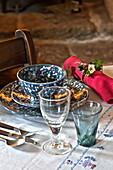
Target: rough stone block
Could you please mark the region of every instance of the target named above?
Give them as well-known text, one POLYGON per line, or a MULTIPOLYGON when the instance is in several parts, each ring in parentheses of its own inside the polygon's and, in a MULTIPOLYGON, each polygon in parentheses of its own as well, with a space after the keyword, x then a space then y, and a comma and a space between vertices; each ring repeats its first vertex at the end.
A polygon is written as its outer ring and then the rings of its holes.
POLYGON ((76 55, 80 58, 86 62, 90 63, 91 62, 94 60, 100 60, 104 61, 104 64, 113 64, 113 40, 111 38, 104 40, 106 39, 100 39, 98 38, 89 42, 87 41, 76 42, 72 43, 68 46, 70 49, 72 55, 76 55))
POLYGON ((34 41, 37 57, 37 63, 40 64, 52 64, 62 66, 63 62, 69 57, 70 57, 69 49, 68 48, 65 44, 61 43, 61 44, 58 43, 53 41, 49 41, 45 42, 46 41, 40 42, 40 41, 35 39, 34 41))
POLYGON ((14 36, 14 33, 17 28, 17 24, 18 20, 17 16, 13 14, 0 14, 0 38, 5 38, 9 37, 14 36))
POLYGON ((104 0, 105 5, 108 12, 109 16, 110 17, 112 22, 113 22, 113 0, 104 0))

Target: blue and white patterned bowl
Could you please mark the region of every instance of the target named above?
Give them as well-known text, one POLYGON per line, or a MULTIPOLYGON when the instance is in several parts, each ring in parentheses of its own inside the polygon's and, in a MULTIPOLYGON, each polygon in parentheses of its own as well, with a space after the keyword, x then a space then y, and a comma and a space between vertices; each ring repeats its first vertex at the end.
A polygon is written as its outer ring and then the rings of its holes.
POLYGON ((42 89, 46 87, 53 86, 62 86, 63 82, 64 77, 65 79, 66 74, 65 70, 58 66, 46 64, 38 64, 34 65, 31 65, 23 68, 17 72, 17 77, 23 90, 30 96, 30 100, 35 104, 37 103, 39 104, 38 96, 38 92, 42 89))

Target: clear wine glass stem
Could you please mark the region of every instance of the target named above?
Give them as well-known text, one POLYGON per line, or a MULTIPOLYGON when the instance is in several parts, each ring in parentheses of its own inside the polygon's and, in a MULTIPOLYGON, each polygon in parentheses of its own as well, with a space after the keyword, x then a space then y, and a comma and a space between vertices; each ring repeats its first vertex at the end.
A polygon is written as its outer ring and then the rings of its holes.
POLYGON ((60 135, 55 135, 54 137, 53 135, 52 142, 52 146, 56 147, 60 144, 62 143, 58 140, 58 136, 60 135))
POLYGON ((59 139, 59 134, 62 128, 61 127, 55 128, 52 127, 51 129, 52 133, 52 144, 55 148, 55 145, 57 147, 61 142, 59 139))

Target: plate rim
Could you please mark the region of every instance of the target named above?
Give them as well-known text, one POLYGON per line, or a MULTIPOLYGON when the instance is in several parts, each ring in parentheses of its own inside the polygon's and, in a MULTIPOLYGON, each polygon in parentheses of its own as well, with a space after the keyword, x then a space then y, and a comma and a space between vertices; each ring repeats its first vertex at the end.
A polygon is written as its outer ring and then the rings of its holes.
MULTIPOLYGON (((15 88, 14 88, 11 93, 11 96, 14 101, 19 104, 27 107, 32 107, 37 108, 38 107, 39 108, 40 107, 39 104, 29 104, 22 102, 20 102, 14 98, 13 91, 14 93, 15 88)), ((19 84, 19 81, 18 84, 16 88, 22 85, 19 84)), ((24 92, 24 90, 22 88, 21 90, 24 92)), ((21 88, 22 87, 20 87, 20 88, 21 88)), ((29 96, 29 95, 28 94, 28 96, 29 96)))
MULTIPOLYGON (((18 112, 14 110, 11 109, 13 108, 9 108, 7 104, 7 107, 5 103, 4 105, 3 103, 0 98, 0 103, 4 108, 13 113, 15 113, 19 115, 21 115, 25 117, 42 117, 41 112, 40 110, 40 113, 37 115, 33 115, 27 114, 29 115, 25 114, 19 110, 19 112, 18 112)), ((5 88, 8 88, 6 87, 11 85, 12 87, 13 84, 18 82, 18 80, 16 80, 14 81, 9 83, 0 90, 0 92, 4 91, 5 88)), ((16 102, 12 99, 12 101, 20 106, 22 106, 26 108, 28 108, 31 109, 29 108, 36 109, 41 109, 39 108, 28 106, 26 106, 16 102)), ((74 81, 79 83, 80 85, 81 83, 84 88, 85 89, 86 89, 85 85, 81 82, 75 79, 73 79, 74 81)), ((86 98, 85 99, 86 101, 89 95, 87 94, 86 98)), ((10 96, 12 92, 13 91, 10 91, 10 96)), ((81 99, 80 101, 82 101, 81 99)), ((79 102, 78 100, 77 102, 79 102)), ((73 107, 73 104, 72 105, 73 107)))
MULTIPOLYGON (((0 98, 0 105, 2 106, 7 110, 15 114, 20 115, 24 117, 42 117, 41 112, 42 111, 38 112, 38 110, 40 108, 36 108, 24 106, 17 103, 12 99, 13 102, 18 105, 21 106, 25 107, 31 109, 29 108, 36 109, 37 109, 37 112, 40 114, 36 115, 25 114, 27 113, 24 114, 24 110, 22 113, 19 109, 18 111, 20 112, 15 111, 18 109, 13 110, 12 108, 7 105, 9 104, 5 105, 7 104, 2 104, 6 102, 2 102, 0 98)), ((15 81, 9 83, 3 87, 0 91, 1 94, 2 92, 5 88, 8 88, 6 87, 12 85, 18 81, 19 80, 15 80, 15 81)), ((10 94, 11 96, 11 91, 10 94)), ((4 93, 3 92, 3 94, 4 94, 4 93)))

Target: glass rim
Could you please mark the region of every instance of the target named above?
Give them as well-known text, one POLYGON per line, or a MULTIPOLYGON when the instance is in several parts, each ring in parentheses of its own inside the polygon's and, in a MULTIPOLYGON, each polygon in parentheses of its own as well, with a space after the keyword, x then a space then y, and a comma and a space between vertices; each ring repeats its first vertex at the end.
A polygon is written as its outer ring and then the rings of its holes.
MULTIPOLYGON (((90 103, 90 102, 98 104, 100 108, 99 111, 98 111, 93 114, 89 114, 91 115, 76 113, 78 112, 73 113, 73 111, 79 108, 79 106, 72 111, 73 116, 74 115, 83 116, 88 116, 86 117, 90 116, 94 116, 98 114, 102 111, 103 108, 101 104, 98 102, 90 100, 85 100, 87 101, 82 101, 78 104, 83 103, 83 104, 86 103, 90 103)), ((82 105, 81 104, 81 106, 82 106, 82 105)))
POLYGON ((71 96, 71 94, 70 90, 64 87, 58 86, 52 86, 44 88, 38 93, 39 99, 40 101, 40 98, 47 101, 61 101, 71 96), (41 96, 42 91, 47 90, 45 89, 49 89, 50 88, 61 88, 66 90, 67 92, 68 90, 69 95, 63 98, 59 99, 48 99, 41 96))

